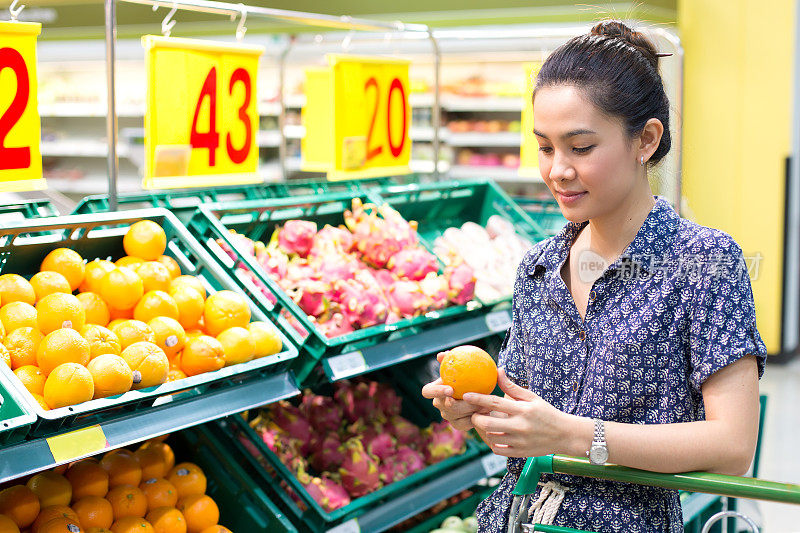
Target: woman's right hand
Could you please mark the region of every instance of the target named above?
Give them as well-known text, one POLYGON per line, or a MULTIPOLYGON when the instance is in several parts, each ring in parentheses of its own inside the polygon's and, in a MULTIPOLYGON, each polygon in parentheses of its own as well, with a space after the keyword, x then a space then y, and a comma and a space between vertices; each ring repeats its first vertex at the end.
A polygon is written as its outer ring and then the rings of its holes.
MULTIPOLYGON (((443 385, 440 377, 438 379, 425 385, 422 390, 423 397, 433 400, 433 406, 439 410, 443 419, 447 420, 454 428, 463 431, 467 431, 473 428, 471 420, 472 415, 481 409, 462 400, 457 400, 452 397, 453 391, 452 387, 448 385, 443 385)), ((440 363, 445 354, 440 353, 436 355, 440 363)))

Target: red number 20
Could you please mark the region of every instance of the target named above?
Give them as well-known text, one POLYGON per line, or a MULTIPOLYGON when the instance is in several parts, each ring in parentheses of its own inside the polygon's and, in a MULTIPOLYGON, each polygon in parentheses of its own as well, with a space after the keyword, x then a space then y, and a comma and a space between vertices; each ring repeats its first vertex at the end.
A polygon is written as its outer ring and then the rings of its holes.
POLYGON ((0 170, 21 169, 30 167, 31 161, 30 147, 16 147, 12 148, 4 146, 6 136, 23 115, 29 99, 30 84, 28 72, 23 58, 17 50, 10 48, 1 48, 0 53, 0 73, 4 68, 9 68, 15 73, 17 80, 17 92, 9 107, 0 117, 0 170))
MULTIPOLYGON (((387 101, 387 134, 390 150, 394 158, 397 157, 402 153, 407 135, 407 105, 404 88, 398 78, 393 78, 390 84, 387 101), (400 140, 397 145, 394 144, 391 133, 392 115, 392 96, 395 91, 399 91, 402 104, 403 104, 402 115, 402 127, 400 140)), ((382 153, 383 148, 382 144, 371 148, 371 141, 379 107, 380 94, 376 77, 370 77, 365 84, 365 94, 370 87, 374 88, 375 96, 375 102, 368 130, 367 139, 367 155, 366 159, 370 160, 382 153)))

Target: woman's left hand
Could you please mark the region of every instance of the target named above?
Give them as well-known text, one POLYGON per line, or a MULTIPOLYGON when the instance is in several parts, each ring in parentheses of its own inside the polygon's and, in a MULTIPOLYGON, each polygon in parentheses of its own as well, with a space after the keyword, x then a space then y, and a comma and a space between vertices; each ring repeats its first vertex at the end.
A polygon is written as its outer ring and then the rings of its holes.
POLYGON ((463 400, 490 414, 477 413, 472 415, 472 424, 495 454, 508 457, 532 457, 554 453, 563 448, 570 416, 560 411, 531 391, 514 384, 502 370, 498 370, 498 384, 506 395, 503 399, 499 396, 474 393, 464 394, 463 400))

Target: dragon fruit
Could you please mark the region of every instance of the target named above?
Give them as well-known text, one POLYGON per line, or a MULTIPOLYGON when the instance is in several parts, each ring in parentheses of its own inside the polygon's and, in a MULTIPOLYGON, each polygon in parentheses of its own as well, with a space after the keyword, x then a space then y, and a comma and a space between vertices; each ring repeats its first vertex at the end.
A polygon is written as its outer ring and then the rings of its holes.
POLYGON ((317 228, 316 223, 308 221, 298 220, 288 220, 283 227, 277 228, 277 242, 279 247, 288 254, 295 254, 305 258, 308 254, 312 246, 314 237, 317 232, 317 228))
POLYGON ((282 309, 280 313, 282 317, 286 319, 287 323, 297 332, 301 339, 305 339, 309 334, 305 328, 294 315, 290 314, 286 309, 282 309))
POLYGON ((448 297, 451 302, 457 305, 464 305, 473 298, 474 294, 476 280, 473 269, 465 263, 461 263, 457 265, 445 268, 445 276, 448 280, 449 290, 448 297))
POLYGON ((412 448, 404 447, 399 450, 395 457, 397 461, 401 462, 406 466, 407 475, 410 475, 423 469, 426 467, 424 457, 418 452, 412 448))
POLYGON ((369 453, 375 456, 380 460, 384 460, 394 455, 397 451, 396 440, 387 433, 380 433, 371 438, 366 444, 366 448, 369 453))
POLYGON ((269 248, 259 241, 255 243, 254 254, 257 262, 264 270, 266 274, 276 280, 280 280, 286 276, 288 271, 289 259, 287 255, 277 248, 269 248))
POLYGON ((333 298, 339 303, 342 313, 347 321, 355 328, 364 328, 385 322, 388 311, 388 307, 380 292, 372 292, 359 282, 355 280, 340 280, 334 283, 333 298))
POLYGON ((345 228, 341 226, 337 227, 326 225, 314 236, 312 245, 308 255, 311 257, 320 256, 326 256, 330 253, 336 251, 347 253, 352 250, 354 242, 353 235, 345 228))
POLYGON ((278 301, 275 296, 265 284, 251 271, 245 267, 237 266, 236 271, 237 275, 248 280, 260 291, 269 303, 274 304, 278 301))
POLYGON ((393 255, 403 249, 417 244, 418 238, 416 231, 416 223, 407 221, 386 203, 377 208, 374 204, 363 204, 359 198, 353 198, 351 210, 345 211, 344 215, 345 223, 353 234, 357 249, 362 255, 365 261, 378 268, 383 268, 393 255))
POLYGON ((382 461, 379 466, 379 471, 381 479, 384 484, 389 484, 403 479, 409 475, 408 469, 406 463, 398 459, 397 456, 391 456, 382 461))
POLYGON ((317 472, 335 471, 339 468, 345 459, 345 455, 341 448, 342 444, 335 433, 329 433, 321 440, 316 440, 312 445, 314 451, 311 457, 311 464, 317 472))
POLYGON ((335 432, 341 424, 342 418, 342 411, 332 398, 313 394, 308 388, 305 392, 301 401, 300 410, 304 417, 308 420, 315 431, 330 432, 335 432))
POLYGON ((365 450, 360 439, 356 437, 350 439, 343 444, 343 450, 346 456, 344 461, 339 470, 343 485, 352 498, 358 498, 378 489, 382 486, 378 469, 378 460, 365 450))
POLYGON ((330 303, 328 298, 330 287, 324 282, 308 279, 306 279, 297 284, 290 294, 294 302, 307 314, 315 317, 324 314, 329 307, 330 303))
POLYGON ((420 283, 420 287, 422 291, 428 299, 430 303, 430 309, 435 310, 445 308, 448 304, 448 297, 449 287, 448 280, 443 276, 430 272, 420 283))
POLYGON ((332 285, 337 281, 342 280, 350 280, 354 278, 359 271, 366 267, 353 254, 346 254, 340 251, 334 251, 323 256, 314 257, 310 259, 309 264, 314 270, 314 275, 322 281, 332 285))
POLYGON ((308 443, 312 435, 312 429, 310 424, 304 416, 299 408, 292 405, 284 399, 270 406, 270 415, 275 424, 292 437, 304 443, 308 443))
POLYGON ((297 478, 312 498, 327 512, 331 512, 349 504, 351 500, 347 492, 342 486, 327 476, 313 477, 303 470, 297 473, 297 478))
POLYGON ((423 438, 427 440, 427 444, 423 448, 423 452, 428 463, 433 464, 464 452, 466 448, 464 433, 454 429, 448 422, 444 421, 433 424, 421 431, 423 438))
POLYGON ((336 390, 334 394, 334 399, 342 409, 347 420, 352 423, 356 423, 365 420, 370 420, 374 419, 378 412, 376 395, 378 391, 378 386, 377 382, 370 382, 362 381, 353 386, 349 381, 346 380, 336 383, 336 390))
POLYGON ((408 446, 417 446, 420 440, 420 428, 401 416, 397 415, 390 418, 387 423, 385 429, 388 433, 394 436, 397 440, 399 447, 408 446))
POLYGON ((430 301, 421 288, 419 283, 414 281, 399 280, 395 282, 389 290, 387 296, 392 309, 397 315, 408 318, 417 316, 425 313, 429 309, 430 301))
POLYGON ((317 321, 318 327, 327 338, 332 338, 347 334, 355 331, 351 324, 347 320, 341 312, 335 312, 324 320, 317 321))
POLYGON ((399 278, 415 281, 419 281, 423 279, 430 273, 434 273, 438 272, 438 263, 437 258, 421 247, 407 248, 396 253, 391 257, 387 263, 387 267, 399 278))
POLYGON ((377 389, 377 408, 384 419, 388 419, 396 415, 400 414, 402 407, 402 399, 397 394, 394 388, 390 385, 382 383, 378 383, 377 389))

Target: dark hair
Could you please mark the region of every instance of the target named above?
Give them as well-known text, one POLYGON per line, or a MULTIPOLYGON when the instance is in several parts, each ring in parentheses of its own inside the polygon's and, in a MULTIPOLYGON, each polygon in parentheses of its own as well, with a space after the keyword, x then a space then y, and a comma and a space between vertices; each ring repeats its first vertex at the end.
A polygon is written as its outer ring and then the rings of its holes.
POLYGON ((533 96, 539 88, 562 84, 574 85, 584 90, 589 100, 607 115, 622 118, 628 135, 632 137, 641 133, 648 119, 655 118, 663 123, 664 131, 658 147, 650 159, 650 163, 657 163, 670 151, 671 141, 669 126, 669 103, 658 68, 658 55, 655 47, 642 33, 633 31, 620 21, 604 21, 594 26, 588 34, 575 37, 555 50, 544 62, 538 74, 533 96))

